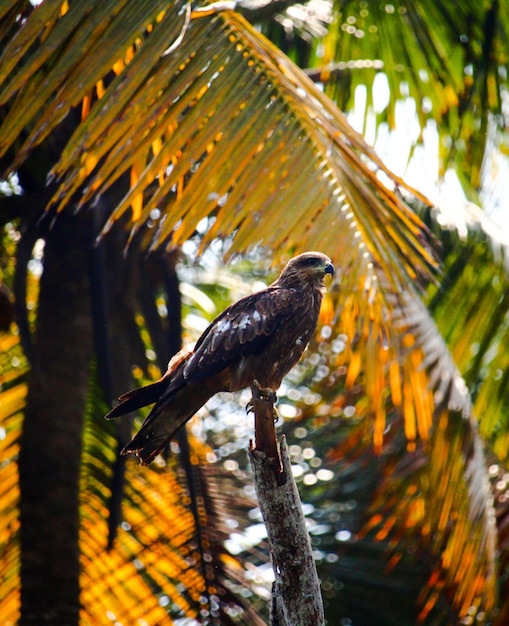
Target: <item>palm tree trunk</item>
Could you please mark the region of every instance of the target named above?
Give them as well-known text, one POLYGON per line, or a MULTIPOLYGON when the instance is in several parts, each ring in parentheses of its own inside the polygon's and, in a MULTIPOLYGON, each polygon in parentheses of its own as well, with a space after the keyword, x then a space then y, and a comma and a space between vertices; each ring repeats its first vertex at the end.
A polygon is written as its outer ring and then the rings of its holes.
POLYGON ((83 212, 76 217, 61 214, 47 234, 44 255, 44 271, 41 279, 35 342, 36 361, 32 366, 19 461, 21 501, 21 625, 61 624, 72 625, 79 623, 79 481, 83 418, 88 384, 92 344, 87 265, 88 243, 86 216, 83 212))

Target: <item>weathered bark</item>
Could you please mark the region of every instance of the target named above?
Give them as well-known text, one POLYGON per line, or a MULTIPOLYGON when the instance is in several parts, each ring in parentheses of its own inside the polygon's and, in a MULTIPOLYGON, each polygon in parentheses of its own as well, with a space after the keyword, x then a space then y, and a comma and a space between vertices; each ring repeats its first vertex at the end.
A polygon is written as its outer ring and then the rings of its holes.
MULTIPOLYGON (((256 446, 249 449, 249 457, 254 476, 255 486, 262 515, 265 522, 275 578, 271 610, 271 626, 322 626, 324 622, 324 613, 319 581, 297 487, 292 472, 285 438, 282 437, 277 458, 260 449, 260 443, 263 448, 265 443, 257 440, 256 446)), ((273 420, 274 409, 273 397, 260 395, 256 385, 253 389, 253 406, 256 422, 273 420)), ((267 447, 272 451, 271 436, 267 447)))
POLYGON ((83 420, 92 351, 92 340, 87 263, 88 241, 85 212, 75 217, 62 213, 47 235, 44 257, 44 271, 41 279, 34 353, 36 357, 29 379, 29 389, 19 457, 21 533, 21 625, 62 624, 71 625, 79 623, 79 483, 83 420))

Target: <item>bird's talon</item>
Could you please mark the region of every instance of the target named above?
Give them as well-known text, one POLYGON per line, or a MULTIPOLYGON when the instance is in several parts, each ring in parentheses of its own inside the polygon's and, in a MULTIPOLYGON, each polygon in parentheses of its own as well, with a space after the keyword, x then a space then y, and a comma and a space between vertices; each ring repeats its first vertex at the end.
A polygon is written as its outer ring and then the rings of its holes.
POLYGON ((276 424, 279 420, 281 416, 280 415, 275 405, 273 408, 273 416, 274 424, 276 424))

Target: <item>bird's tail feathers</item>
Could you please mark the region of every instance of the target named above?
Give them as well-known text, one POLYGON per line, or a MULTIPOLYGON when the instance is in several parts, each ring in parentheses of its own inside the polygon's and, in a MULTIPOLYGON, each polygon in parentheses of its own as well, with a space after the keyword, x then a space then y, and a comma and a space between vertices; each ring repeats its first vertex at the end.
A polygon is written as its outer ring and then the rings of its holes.
POLYGON ((203 406, 212 395, 226 388, 228 374, 226 370, 206 381, 187 382, 183 385, 177 387, 166 393, 154 407, 143 423, 140 430, 122 451, 122 455, 135 452, 143 465, 148 465, 174 436, 179 429, 203 406))
MULTIPOLYGON (((118 398, 119 402, 105 417, 108 419, 112 419, 138 409, 144 406, 157 402, 166 389, 169 385, 171 379, 172 384, 183 370, 188 359, 192 356, 193 352, 194 344, 188 344, 173 356, 164 375, 157 381, 144 387, 134 389, 123 394, 118 398)), ((174 384, 181 385, 180 380, 174 384)))
POLYGON ((157 435, 152 432, 143 431, 143 429, 139 431, 129 444, 122 449, 121 454, 126 455, 134 452, 140 461, 140 465, 148 466, 166 446, 171 439, 185 422, 184 420, 181 425, 169 436, 164 433, 157 435))
POLYGON ((124 454, 135 453, 143 466, 151 463, 178 431, 194 414, 202 405, 204 401, 201 397, 191 404, 180 402, 180 390, 175 394, 171 394, 162 405, 156 405, 145 420, 139 431, 120 453, 124 454))
POLYGON ((165 388, 168 384, 167 380, 161 379, 150 385, 132 390, 123 394, 119 398, 119 404, 112 408, 104 418, 111 419, 118 417, 152 403, 156 402, 162 394, 165 388))

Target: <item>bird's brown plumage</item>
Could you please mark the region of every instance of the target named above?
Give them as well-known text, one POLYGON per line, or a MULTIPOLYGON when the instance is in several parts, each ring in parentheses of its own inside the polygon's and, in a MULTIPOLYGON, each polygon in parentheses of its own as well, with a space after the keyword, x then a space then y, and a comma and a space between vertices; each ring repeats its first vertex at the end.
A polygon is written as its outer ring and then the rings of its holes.
POLYGON ((122 452, 135 452, 143 464, 149 464, 182 426, 216 393, 223 391, 237 391, 252 384, 256 379, 260 386, 277 390, 285 376, 300 358, 315 329, 325 288, 323 280, 326 273, 335 273, 330 258, 318 252, 307 252, 291 259, 275 282, 264 290, 243 298, 229 307, 212 322, 200 337, 193 349, 184 349, 172 359, 164 376, 152 385, 128 392, 119 398, 120 403, 108 413, 107 418, 117 417, 151 403, 155 404, 140 430, 122 452))

